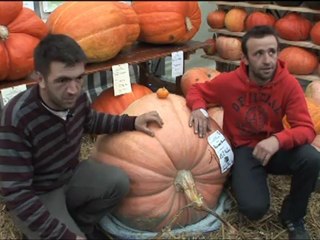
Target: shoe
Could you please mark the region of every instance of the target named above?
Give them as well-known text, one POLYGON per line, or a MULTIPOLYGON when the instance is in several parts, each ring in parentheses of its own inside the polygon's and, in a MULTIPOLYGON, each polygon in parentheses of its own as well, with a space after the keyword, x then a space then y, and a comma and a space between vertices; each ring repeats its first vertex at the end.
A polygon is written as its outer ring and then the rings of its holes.
POLYGON ((115 239, 117 238, 113 238, 113 236, 108 233, 107 233, 102 229, 100 228, 102 227, 96 226, 95 226, 93 231, 94 232, 85 234, 88 240, 108 240, 106 239, 111 240, 115 239))
POLYGON ((287 228, 289 237, 288 239, 291 240, 307 240, 311 239, 307 230, 305 229, 304 225, 304 221, 302 218, 301 220, 294 222, 289 221, 291 220, 281 220, 283 226, 287 228))

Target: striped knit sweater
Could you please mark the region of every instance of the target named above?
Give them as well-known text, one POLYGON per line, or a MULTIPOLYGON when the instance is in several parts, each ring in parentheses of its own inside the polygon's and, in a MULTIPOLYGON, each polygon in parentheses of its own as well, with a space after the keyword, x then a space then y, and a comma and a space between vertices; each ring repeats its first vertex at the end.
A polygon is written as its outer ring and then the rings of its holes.
POLYGON ((85 93, 80 96, 74 108, 72 117, 65 121, 47 110, 41 103, 38 86, 34 86, 17 95, 6 105, 1 114, 0 131, 0 193, 9 210, 19 217, 32 230, 38 232, 42 239, 75 239, 75 235, 58 219, 53 218, 39 199, 37 195, 60 187, 70 179, 76 166, 79 162, 80 145, 83 134, 88 133, 100 134, 134 130, 135 117, 124 115, 118 116, 98 113, 91 109, 89 101, 85 93))

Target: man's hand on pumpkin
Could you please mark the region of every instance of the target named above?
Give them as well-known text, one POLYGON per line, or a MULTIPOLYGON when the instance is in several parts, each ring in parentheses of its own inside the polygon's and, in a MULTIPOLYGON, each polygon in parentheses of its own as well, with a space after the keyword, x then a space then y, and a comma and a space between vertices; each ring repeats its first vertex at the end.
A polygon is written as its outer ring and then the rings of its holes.
POLYGON ((194 133, 199 135, 200 138, 202 138, 206 136, 207 131, 210 131, 211 129, 209 123, 209 117, 207 113, 204 109, 198 109, 193 111, 192 110, 189 120, 189 126, 194 128, 194 133))
POLYGON ((148 124, 154 122, 160 127, 162 127, 163 123, 163 121, 157 111, 152 111, 143 114, 137 117, 135 121, 135 129, 139 131, 143 132, 153 137, 154 136, 155 136, 154 132, 148 127, 148 124))

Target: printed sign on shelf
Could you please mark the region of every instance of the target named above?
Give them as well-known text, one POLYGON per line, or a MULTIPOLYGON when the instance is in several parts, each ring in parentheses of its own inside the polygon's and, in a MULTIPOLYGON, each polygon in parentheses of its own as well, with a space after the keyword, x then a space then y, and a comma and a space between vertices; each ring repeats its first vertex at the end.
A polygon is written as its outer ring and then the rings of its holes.
POLYGON ((130 79, 129 72, 129 67, 128 63, 123 63, 125 64, 121 64, 112 66, 113 79, 114 95, 116 96, 127 93, 132 92, 130 79))

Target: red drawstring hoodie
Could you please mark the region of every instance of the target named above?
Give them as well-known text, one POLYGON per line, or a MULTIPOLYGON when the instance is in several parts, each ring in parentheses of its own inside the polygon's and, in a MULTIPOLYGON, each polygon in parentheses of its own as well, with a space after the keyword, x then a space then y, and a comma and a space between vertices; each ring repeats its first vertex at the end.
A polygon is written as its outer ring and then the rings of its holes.
POLYGON ((302 144, 311 143, 316 135, 312 121, 308 111, 303 90, 296 78, 289 73, 284 62, 278 60, 276 72, 274 78, 264 86, 260 86, 249 79, 246 65, 242 61, 239 68, 234 71, 222 73, 210 81, 203 83, 197 83, 190 88, 186 97, 187 102, 187 106, 193 110, 201 108, 207 108, 208 103, 213 103, 222 106, 224 110, 223 125, 224 132, 231 142, 233 147, 246 146, 254 147, 258 142, 272 135, 276 136, 282 149, 289 149, 302 144), (282 122, 284 115, 286 115, 291 128, 289 129, 284 129, 282 122))

